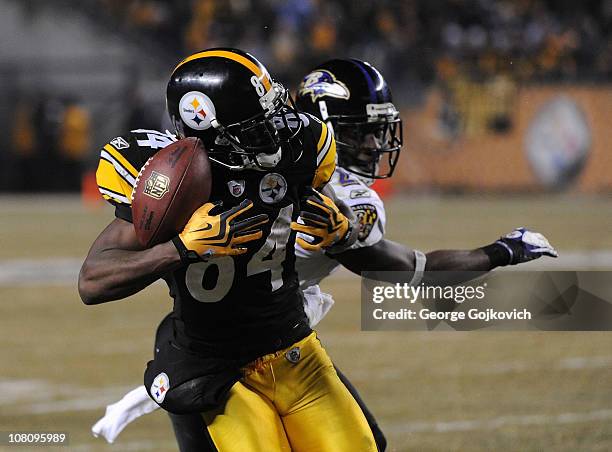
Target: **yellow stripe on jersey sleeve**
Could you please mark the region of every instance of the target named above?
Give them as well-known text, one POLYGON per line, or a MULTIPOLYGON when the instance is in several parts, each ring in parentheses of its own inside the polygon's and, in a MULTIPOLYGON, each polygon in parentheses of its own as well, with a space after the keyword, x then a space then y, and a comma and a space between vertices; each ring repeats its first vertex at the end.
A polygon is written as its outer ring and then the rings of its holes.
POLYGON ((105 144, 104 148, 111 156, 135 178, 138 176, 139 171, 135 169, 131 163, 116 149, 110 144, 105 144))
POLYGON ((329 133, 328 128, 325 123, 321 122, 320 121, 321 127, 321 134, 319 140, 317 144, 317 155, 322 150, 323 146, 325 143, 328 133, 329 133))
POLYGON ((104 198, 108 200, 123 204, 131 204, 131 198, 133 187, 118 174, 113 164, 105 159, 100 159, 96 174, 96 179, 99 190, 104 198))
POLYGON ((336 144, 332 134, 328 129, 326 125, 322 124, 321 136, 317 145, 317 166, 312 185, 315 188, 319 188, 326 184, 330 179, 336 167, 336 144))

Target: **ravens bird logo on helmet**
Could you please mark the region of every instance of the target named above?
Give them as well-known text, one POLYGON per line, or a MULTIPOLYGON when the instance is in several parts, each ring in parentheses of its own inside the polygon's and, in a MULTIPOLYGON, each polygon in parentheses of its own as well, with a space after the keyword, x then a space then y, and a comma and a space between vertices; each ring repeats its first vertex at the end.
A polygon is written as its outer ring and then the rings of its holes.
POLYGON ((403 141, 401 120, 392 100, 390 89, 380 72, 370 64, 356 59, 335 59, 324 63, 312 70, 301 82, 298 92, 296 102, 300 110, 310 113, 325 121, 334 132, 338 149, 338 164, 344 169, 369 180, 390 177, 395 169, 403 141))

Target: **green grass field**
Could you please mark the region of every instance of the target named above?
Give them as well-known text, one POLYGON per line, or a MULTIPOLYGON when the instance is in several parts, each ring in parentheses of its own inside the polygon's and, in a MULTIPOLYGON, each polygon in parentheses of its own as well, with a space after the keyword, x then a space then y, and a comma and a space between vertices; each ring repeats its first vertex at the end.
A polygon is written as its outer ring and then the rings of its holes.
MULTIPOLYGON (((438 332, 360 332, 359 279, 342 275, 329 278, 323 289, 335 295, 336 305, 321 325, 318 334, 335 362, 352 380, 378 418, 393 451, 422 450, 612 450, 612 333, 438 332)), ((172 307, 165 288, 159 283, 128 300, 86 308, 78 298, 75 284, 56 283, 28 284, 5 281, 0 285, 0 336, 2 356, 0 375, 0 431, 23 430, 59 430, 70 434, 70 445, 56 450, 87 451, 175 451, 174 439, 166 416, 159 411, 140 419, 126 429, 113 446, 91 436, 90 427, 103 413, 105 405, 116 401, 126 391, 141 383, 144 366, 152 354, 152 336, 158 321, 172 307)), ((388 203, 388 237, 424 249, 479 246, 518 226, 527 225, 545 232, 561 253, 612 250, 612 215, 609 198, 571 198, 559 197, 468 198, 396 198, 388 203)), ((3 213, 0 262, 8 266, 13 259, 40 259, 52 266, 55 258, 83 258, 92 240, 113 215, 109 209, 83 209, 76 198, 0 198, 3 213)), ((5 450, 28 450, 12 447, 5 450)))

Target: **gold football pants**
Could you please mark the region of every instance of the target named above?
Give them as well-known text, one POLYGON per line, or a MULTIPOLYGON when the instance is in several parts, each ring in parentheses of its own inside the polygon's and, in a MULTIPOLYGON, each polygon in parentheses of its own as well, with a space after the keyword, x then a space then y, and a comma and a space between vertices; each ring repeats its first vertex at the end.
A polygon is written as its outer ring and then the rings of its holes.
POLYGON ((263 357, 244 368, 244 378, 233 386, 225 406, 202 414, 213 441, 219 452, 263 452, 287 451, 322 452, 346 452, 377 451, 372 433, 360 408, 338 377, 330 359, 314 333, 286 349, 263 357))

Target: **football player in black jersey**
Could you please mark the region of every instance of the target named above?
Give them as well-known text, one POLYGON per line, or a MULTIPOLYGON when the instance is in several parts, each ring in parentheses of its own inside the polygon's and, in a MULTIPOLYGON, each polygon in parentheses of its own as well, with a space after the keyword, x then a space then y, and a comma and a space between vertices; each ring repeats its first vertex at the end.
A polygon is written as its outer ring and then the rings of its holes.
MULTIPOLYGON (((327 187, 337 199, 344 202, 359 218, 361 230, 355 243, 335 254, 306 250, 297 245, 297 263, 303 290, 311 288, 341 263, 356 272, 363 268, 404 270, 414 272, 413 282, 417 285, 427 265, 427 271, 464 269, 484 271, 499 265, 522 262, 555 252, 551 247, 541 247, 537 251, 519 236, 481 249, 466 251, 436 251, 424 254, 384 239, 385 212, 383 204, 375 191, 368 187, 374 179, 390 177, 396 165, 402 143, 400 115, 393 105, 390 90, 381 74, 370 64, 354 59, 335 59, 318 66, 305 77, 298 91, 297 103, 299 108, 320 118, 336 131, 339 151, 339 167, 327 187), (370 208, 371 216, 359 215, 365 202, 370 208), (514 255, 504 251, 506 245, 515 250, 514 255), (487 250, 496 252, 490 257, 487 250)), ((205 435, 196 435, 201 419, 197 416, 174 416, 173 423, 183 450, 201 449, 207 440, 205 435)), ((378 449, 384 450, 386 442, 374 419, 348 380, 338 371, 340 377, 359 403, 374 433, 378 449)), ((311 326, 319 322, 324 314, 315 312, 320 303, 314 300, 315 307, 307 310, 311 326)), ((158 336, 170 334, 169 321, 165 319, 158 331, 158 336)), ((310 308, 308 296, 305 307, 310 308)))
POLYGON ((101 194, 116 207, 116 218, 95 240, 79 274, 79 292, 85 304, 98 304, 130 296, 163 277, 174 300, 171 337, 157 344, 159 350, 145 371, 145 385, 152 399, 171 413, 201 413, 201 428, 206 429, 210 446, 222 450, 277 450, 376 451, 376 447, 364 415, 338 377, 330 360, 307 322, 295 267, 294 247, 297 230, 311 238, 305 245, 313 249, 342 250, 356 239, 356 231, 332 200, 316 191, 327 183, 335 168, 335 142, 326 125, 313 116, 295 111, 286 89, 272 79, 263 65, 254 57, 240 50, 220 48, 203 51, 184 59, 172 72, 167 91, 168 110, 179 137, 196 136, 203 140, 212 163, 212 201, 197 209, 181 234, 170 241, 143 250, 138 244, 131 221, 130 199, 138 171, 150 156, 176 139, 171 133, 137 129, 110 141, 102 151, 97 176, 101 194), (229 232, 221 245, 202 224, 211 223, 229 232))

